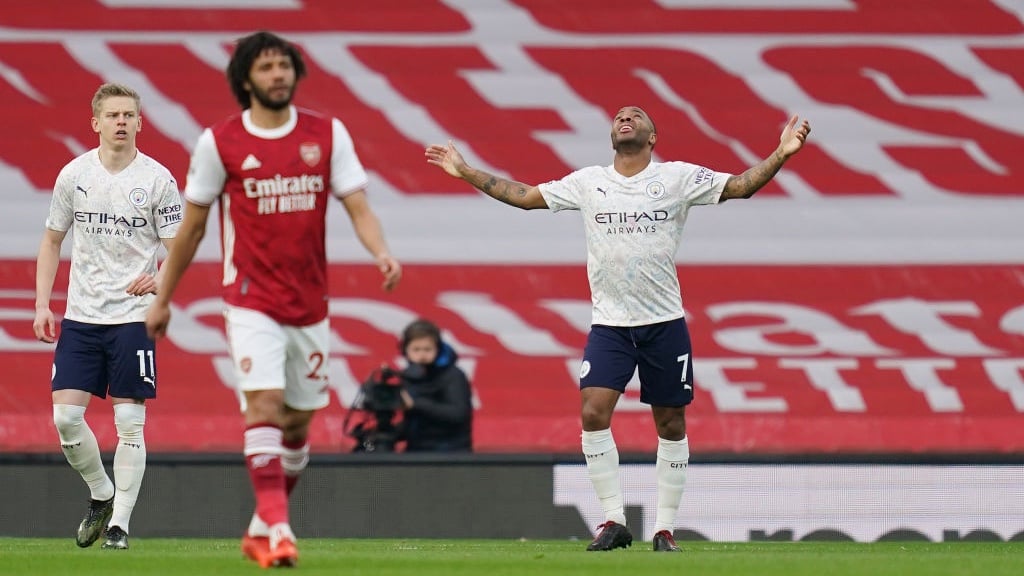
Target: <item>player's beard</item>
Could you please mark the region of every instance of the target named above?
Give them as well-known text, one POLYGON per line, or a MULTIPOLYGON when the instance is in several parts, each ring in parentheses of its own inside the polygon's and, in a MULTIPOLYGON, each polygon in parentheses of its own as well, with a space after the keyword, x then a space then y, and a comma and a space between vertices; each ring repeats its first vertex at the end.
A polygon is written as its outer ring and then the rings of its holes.
POLYGON ((649 138, 649 133, 642 134, 634 130, 633 138, 623 139, 617 139, 614 133, 612 138, 613 148, 617 153, 628 154, 636 153, 644 149, 649 138))
POLYGON ((286 108, 290 105, 294 91, 294 87, 289 87, 286 97, 282 99, 272 99, 268 91, 263 91, 254 87, 252 90, 253 97, 265 108, 276 111, 282 110, 286 108))

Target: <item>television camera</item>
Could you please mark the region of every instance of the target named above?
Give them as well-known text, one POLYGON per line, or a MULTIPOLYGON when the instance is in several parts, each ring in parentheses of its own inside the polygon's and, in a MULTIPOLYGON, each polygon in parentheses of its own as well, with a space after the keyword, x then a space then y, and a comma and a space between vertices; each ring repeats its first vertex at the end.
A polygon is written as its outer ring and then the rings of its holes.
POLYGON ((400 435, 398 417, 404 408, 401 392, 404 388, 402 372, 387 365, 383 365, 373 371, 361 385, 343 422, 343 433, 357 441, 352 452, 393 452, 400 435), (354 414, 360 415, 358 421, 352 424, 351 419, 354 414))

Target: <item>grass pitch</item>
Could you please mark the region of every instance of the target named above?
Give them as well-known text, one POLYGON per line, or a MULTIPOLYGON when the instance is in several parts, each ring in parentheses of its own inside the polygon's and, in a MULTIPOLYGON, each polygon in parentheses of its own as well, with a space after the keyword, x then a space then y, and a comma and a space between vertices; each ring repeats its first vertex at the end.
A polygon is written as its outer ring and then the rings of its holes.
MULTIPOLYGON (((509 575, 552 576, 607 576, 672 574, 729 576, 734 575, 780 576, 814 575, 993 576, 1024 574, 1024 542, 998 543, 731 543, 681 542, 682 554, 652 553, 648 542, 636 542, 632 548, 601 553, 585 552, 585 541, 301 539, 298 575, 388 576, 498 576, 509 575)), ((132 539, 130 551, 101 550, 99 543, 88 549, 77 549, 72 539, 0 538, 0 575, 137 576, 149 575, 192 576, 211 574, 228 576, 258 573, 262 569, 241 557, 238 539, 132 539)))

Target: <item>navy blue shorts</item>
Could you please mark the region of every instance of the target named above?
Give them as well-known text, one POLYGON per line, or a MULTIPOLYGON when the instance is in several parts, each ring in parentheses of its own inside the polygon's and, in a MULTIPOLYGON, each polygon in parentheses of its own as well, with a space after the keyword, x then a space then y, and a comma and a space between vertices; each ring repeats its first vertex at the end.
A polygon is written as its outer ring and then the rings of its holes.
POLYGON ((691 360, 691 343, 685 319, 680 319, 638 327, 615 327, 593 324, 588 337, 580 373, 580 388, 597 387, 613 389, 622 393, 637 370, 641 386, 641 402, 655 406, 684 406, 693 402, 693 370, 691 360))
POLYGON ((53 391, 65 389, 83 390, 104 399, 108 393, 116 398, 150 399, 156 397, 156 367, 155 344, 147 335, 144 323, 140 322, 112 325, 88 324, 65 319, 61 323, 61 331, 56 348, 51 386, 53 391))

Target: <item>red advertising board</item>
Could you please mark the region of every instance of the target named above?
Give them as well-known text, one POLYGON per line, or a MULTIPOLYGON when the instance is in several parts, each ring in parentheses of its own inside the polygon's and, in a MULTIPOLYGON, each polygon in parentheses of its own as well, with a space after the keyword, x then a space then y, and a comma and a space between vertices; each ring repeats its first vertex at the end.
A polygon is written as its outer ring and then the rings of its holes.
MULTIPOLYGON (((695 354, 696 400, 688 412, 689 432, 696 452, 1013 452, 1024 448, 1024 316, 1024 266, 809 267, 805 266, 682 266, 680 272, 695 354)), ((472 377, 476 406, 475 439, 478 450, 576 452, 580 430, 576 378, 589 318, 589 297, 583 266, 409 266, 403 286, 394 295, 380 292, 377 272, 368 265, 334 265, 331 270, 334 348, 329 365, 335 401, 313 434, 320 450, 343 450, 350 445, 339 426, 358 383, 378 364, 396 360, 396 335, 408 320, 428 316, 443 325, 472 377)), ((169 335, 158 347, 158 399, 150 404, 147 442, 153 450, 225 450, 239 447, 241 424, 222 330, 215 264, 193 267, 180 290, 169 335)), ((52 349, 31 339, 30 294, 16 289, 14 279, 32 276, 32 262, 6 264, 0 357, 7 368, 0 404, 0 448, 49 450, 53 441, 47 382, 52 349)), ((648 407, 641 405, 635 381, 621 400, 613 427, 620 448, 632 451, 653 450, 655 437, 648 407)), ((100 437, 114 433, 104 416, 91 417, 100 437)))

